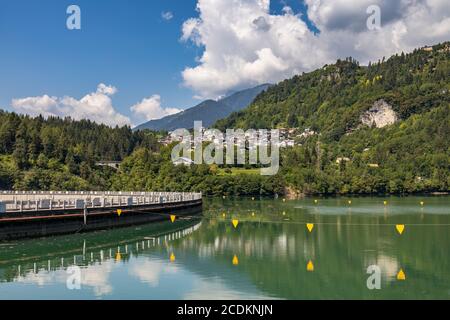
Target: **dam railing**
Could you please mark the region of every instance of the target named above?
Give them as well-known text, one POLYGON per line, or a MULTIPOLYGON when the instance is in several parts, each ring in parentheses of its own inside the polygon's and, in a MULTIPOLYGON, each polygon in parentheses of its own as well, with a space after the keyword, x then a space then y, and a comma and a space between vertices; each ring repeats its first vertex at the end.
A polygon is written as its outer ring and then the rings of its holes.
POLYGON ((202 199, 202 193, 166 192, 127 192, 71 191, 51 191, 47 192, 37 191, 0 191, 0 213, 36 211, 46 211, 76 209, 109 208, 127 207, 158 204, 172 204, 193 201, 202 199))

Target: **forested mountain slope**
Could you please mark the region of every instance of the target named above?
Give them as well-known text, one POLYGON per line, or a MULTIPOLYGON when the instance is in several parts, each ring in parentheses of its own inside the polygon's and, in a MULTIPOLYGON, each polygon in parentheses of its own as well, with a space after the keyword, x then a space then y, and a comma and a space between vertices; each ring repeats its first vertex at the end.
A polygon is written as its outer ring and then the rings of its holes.
POLYGON ((309 134, 297 138, 299 146, 281 150, 281 171, 274 177, 263 177, 249 170, 244 174, 219 166, 174 166, 170 160, 171 146, 165 147, 158 143, 159 134, 147 130, 133 132, 130 127, 112 128, 85 120, 33 118, 0 111, 0 189, 49 190, 106 190, 201 191, 210 195, 269 195, 286 192, 294 194, 358 194, 430 192, 450 192, 450 43, 444 43, 431 48, 419 49, 410 54, 403 54, 363 67, 350 58, 307 74, 300 75, 271 87, 263 93, 246 109, 216 123, 217 128, 297 128, 300 132, 309 128, 309 134), (117 160, 122 162, 119 170, 95 166, 98 160, 117 160))
POLYGON ((299 75, 273 86, 258 96, 252 105, 242 111, 234 113, 228 118, 218 121, 216 126, 222 129, 229 128, 262 128, 291 127, 311 128, 322 133, 324 141, 336 141, 358 126, 360 115, 371 107, 375 101, 383 99, 390 103, 401 119, 406 119, 411 115, 429 111, 434 107, 448 103, 450 99, 449 91, 450 71, 450 42, 432 47, 433 51, 418 49, 410 54, 395 55, 386 61, 382 60, 364 67, 351 58, 329 65, 310 73, 299 75))
POLYGON ((298 128, 302 130, 310 127, 317 134, 301 141, 303 145, 283 152, 282 174, 288 186, 298 193, 354 193, 448 191, 450 183, 450 138, 450 43, 444 43, 436 46, 419 49, 410 54, 400 54, 363 67, 350 58, 307 74, 300 75, 271 87, 257 98, 250 107, 216 123, 217 128, 298 128), (376 119, 380 122, 367 123, 367 119, 376 119))

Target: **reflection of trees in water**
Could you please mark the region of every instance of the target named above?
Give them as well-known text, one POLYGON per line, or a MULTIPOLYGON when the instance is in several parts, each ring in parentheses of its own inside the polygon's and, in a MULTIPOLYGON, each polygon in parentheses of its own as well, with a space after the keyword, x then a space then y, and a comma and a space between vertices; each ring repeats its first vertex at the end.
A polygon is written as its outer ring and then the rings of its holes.
MULTIPOLYGON (((260 217, 266 210, 271 213, 259 221, 252 221, 251 217, 240 223, 236 231, 228 219, 222 219, 219 212, 215 213, 209 207, 209 221, 205 222, 200 232, 180 243, 178 248, 197 256, 207 257, 233 268, 232 258, 237 255, 240 265, 235 269, 248 275, 260 289, 271 295, 283 298, 299 299, 308 298, 448 298, 448 288, 450 284, 450 257, 447 250, 450 246, 449 229, 449 216, 429 215, 422 220, 416 215, 367 217, 363 215, 331 216, 314 216, 289 212, 290 221, 267 222, 273 219, 271 208, 263 208, 260 217), (383 290, 376 292, 368 290, 366 286, 367 275, 365 270, 372 264, 380 265, 383 273, 383 290), (297 222, 313 217, 318 224, 311 235, 307 230, 305 225, 297 222), (406 232, 400 237, 395 230, 395 225, 400 218, 407 226, 406 232), (394 279, 401 267, 406 271, 407 281, 400 283, 394 279), (307 272, 306 267, 309 260, 314 261, 314 272, 307 272), (422 221, 429 225, 420 225, 422 221)), ((255 207, 251 204, 231 207, 235 210, 233 216, 246 217, 255 207)))
MULTIPOLYGON (((385 214, 373 215, 355 214, 348 208, 344 214, 322 214, 322 206, 302 205, 295 207, 289 202, 275 201, 225 200, 210 201, 205 207, 205 217, 199 230, 177 241, 169 241, 169 246, 161 246, 152 251, 148 235, 174 232, 172 223, 140 228, 70 237, 58 247, 53 240, 37 240, 29 251, 20 250, 16 253, 17 246, 10 249, 3 247, 0 250, 7 253, 6 259, 20 258, 20 253, 26 252, 28 256, 40 254, 39 268, 45 271, 47 259, 51 259, 51 268, 56 267, 62 255, 51 256, 51 253, 68 252, 64 257, 81 259, 84 238, 87 244, 85 257, 88 261, 93 248, 100 247, 106 256, 104 265, 114 265, 117 261, 117 250, 120 246, 120 261, 127 261, 136 255, 150 253, 163 256, 168 262, 172 249, 176 256, 176 265, 198 274, 204 278, 217 277, 238 291, 250 283, 268 296, 295 299, 404 298, 447 298, 450 285, 450 257, 447 252, 450 245, 450 216, 441 214, 409 214, 408 209, 400 215, 392 215, 389 207, 385 214), (366 286, 367 277, 366 270, 373 263, 381 267, 383 274, 381 291, 369 291, 366 286), (406 281, 398 282, 395 277, 401 267, 406 272, 406 281), (394 228, 397 223, 404 223, 407 227, 401 237, 394 228), (316 223, 313 232, 309 233, 304 222, 316 223), (238 218, 240 222, 236 230, 231 223, 232 218, 238 218), (307 266, 310 259, 314 266, 314 271, 307 272, 307 266), (128 243, 131 253, 125 253, 123 243, 128 243), (255 218, 250 214, 255 211, 255 218)), ((17 275, 17 265, 0 264, 1 279, 12 279, 17 275)), ((175 228, 191 227, 198 222, 178 221, 175 228)), ((157 275, 152 272, 151 276, 139 274, 148 283, 156 282, 157 275)), ((92 266, 99 263, 95 254, 93 262, 77 261, 92 266)), ((27 262, 22 265, 24 270, 32 270, 34 266, 27 262)))

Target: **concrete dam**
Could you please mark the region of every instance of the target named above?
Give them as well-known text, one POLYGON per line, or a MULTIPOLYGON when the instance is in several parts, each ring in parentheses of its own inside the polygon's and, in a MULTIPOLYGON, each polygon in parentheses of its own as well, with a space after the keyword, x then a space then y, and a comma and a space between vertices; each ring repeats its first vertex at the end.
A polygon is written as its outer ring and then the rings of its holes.
POLYGON ((14 191, 0 191, 0 241, 26 238, 41 237, 62 234, 77 233, 130 226, 165 220, 173 222, 178 219, 185 219, 202 213, 202 193, 135 192, 70 192, 66 191, 52 192, 44 192, 30 191, 26 192, 14 191))

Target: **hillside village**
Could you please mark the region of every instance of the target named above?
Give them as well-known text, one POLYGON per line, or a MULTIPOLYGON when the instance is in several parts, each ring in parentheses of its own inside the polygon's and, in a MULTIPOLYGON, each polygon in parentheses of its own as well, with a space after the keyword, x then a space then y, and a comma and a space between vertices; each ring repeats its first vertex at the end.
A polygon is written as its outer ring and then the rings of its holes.
MULTIPOLYGON (((0 187, 4 189, 29 190, 155 190, 204 192, 209 195, 233 194, 237 195, 310 194, 363 194, 386 193, 445 192, 449 191, 448 169, 449 130, 448 122, 450 109, 449 84, 450 65, 449 42, 406 54, 402 53, 362 67, 352 57, 309 73, 300 74, 270 87, 256 97, 249 107, 234 113, 210 126, 225 133, 228 128, 256 129, 280 129, 280 171, 275 177, 263 177, 259 175, 259 167, 252 165, 239 166, 174 165, 171 159, 172 144, 179 141, 180 137, 149 130, 133 130, 129 127, 112 128, 85 120, 33 117, 0 111, 0 136, 4 143, 0 147, 0 187)), ((200 143, 223 144, 203 127, 200 143)), ((262 138, 264 131, 259 131, 260 145, 271 142, 271 137, 262 138)))
MULTIPOLYGON (((302 131, 297 128, 279 128, 279 140, 276 145, 279 147, 290 147, 301 146, 303 141, 308 138, 319 134, 309 128, 302 131)), ((201 128, 202 136, 196 140, 191 142, 193 146, 196 143, 213 143, 217 145, 227 145, 227 140, 225 134, 222 141, 214 135, 212 131, 206 128, 201 128)), ((264 130, 255 130, 257 139, 256 146, 264 145, 272 144, 270 131, 264 130)), ((183 136, 177 136, 174 131, 168 133, 165 137, 159 139, 159 143, 165 146, 168 146, 172 144, 183 140, 183 136)), ((247 141, 251 138, 251 132, 245 132, 245 137, 247 141)), ((238 141, 235 141, 234 145, 238 147, 238 141)))

